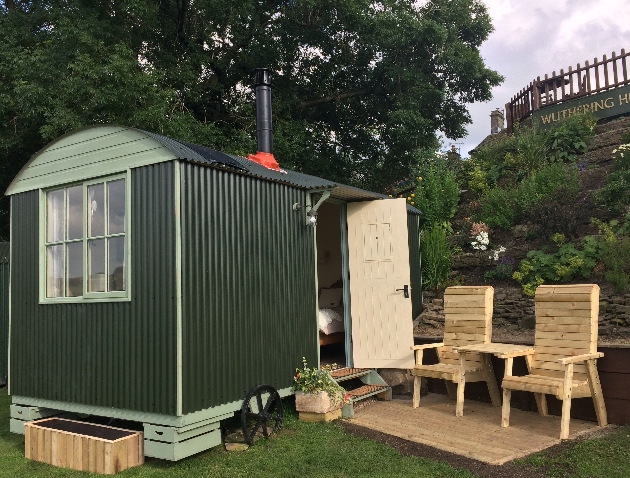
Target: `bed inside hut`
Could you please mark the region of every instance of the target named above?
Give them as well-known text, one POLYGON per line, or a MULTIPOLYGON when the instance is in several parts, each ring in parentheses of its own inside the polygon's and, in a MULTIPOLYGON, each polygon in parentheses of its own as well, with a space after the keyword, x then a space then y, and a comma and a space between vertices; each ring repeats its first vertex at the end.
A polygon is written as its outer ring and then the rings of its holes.
POLYGON ((317 236, 318 308, 320 355, 320 364, 325 365, 334 363, 341 367, 346 365, 345 341, 346 333, 344 322, 345 306, 344 301, 342 274, 341 204, 326 202, 319 207, 318 213, 317 236))

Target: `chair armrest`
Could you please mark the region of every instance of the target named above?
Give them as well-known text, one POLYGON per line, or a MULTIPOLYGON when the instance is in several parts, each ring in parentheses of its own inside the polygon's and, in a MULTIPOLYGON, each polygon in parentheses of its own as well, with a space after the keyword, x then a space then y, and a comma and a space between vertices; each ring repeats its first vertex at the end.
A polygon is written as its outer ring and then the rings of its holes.
POLYGON ((419 345, 415 345, 411 347, 411 350, 421 350, 435 348, 443 347, 445 345, 442 341, 442 343, 435 343, 419 345))
POLYGON ((595 352, 597 353, 585 354, 558 359, 559 364, 566 364, 585 361, 589 360, 603 357, 605 353, 599 352, 595 352))

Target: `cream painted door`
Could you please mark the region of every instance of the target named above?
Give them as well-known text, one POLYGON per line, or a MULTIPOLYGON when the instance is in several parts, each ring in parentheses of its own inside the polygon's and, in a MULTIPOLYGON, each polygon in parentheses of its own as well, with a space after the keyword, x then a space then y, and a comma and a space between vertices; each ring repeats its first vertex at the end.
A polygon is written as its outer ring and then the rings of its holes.
POLYGON ((406 203, 404 198, 348 203, 348 237, 351 307, 353 366, 361 368, 414 368, 413 350, 412 303, 410 298, 405 298, 402 290, 406 284, 410 290, 410 276, 406 203))

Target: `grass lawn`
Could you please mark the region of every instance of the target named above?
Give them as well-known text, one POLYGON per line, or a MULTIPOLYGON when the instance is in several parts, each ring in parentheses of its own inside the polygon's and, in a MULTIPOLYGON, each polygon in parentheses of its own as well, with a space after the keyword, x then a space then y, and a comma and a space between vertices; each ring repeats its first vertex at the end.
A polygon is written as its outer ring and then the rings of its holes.
POLYGON ((519 461, 535 468, 543 468, 549 477, 566 478, 625 478, 630 476, 630 426, 620 428, 615 432, 599 438, 580 440, 574 445, 558 454, 544 450, 519 461))
MULTIPOLYGON (((262 439, 245 452, 226 452, 222 446, 175 463, 149 458, 144 465, 124 471, 120 476, 163 477, 307 477, 460 477, 464 478, 477 476, 467 470, 453 468, 446 463, 402 455, 394 448, 346 433, 338 424, 306 423, 298 420, 289 400, 283 428, 278 435, 266 440, 262 439)), ((548 476, 561 478, 570 477, 580 478, 593 477, 610 478, 630 476, 630 427, 623 427, 603 437, 572 442, 558 450, 544 451, 515 462, 517 467, 544 471, 548 476)), ((0 393, 0 477, 64 477, 85 476, 85 473, 54 467, 24 458, 24 437, 9 433, 9 411, 10 399, 4 388, 0 393)), ((506 476, 498 471, 501 467, 497 467, 497 475, 506 476)))
MULTIPOLYGON (((121 472, 118 476, 159 477, 258 477, 382 477, 386 476, 441 477, 473 477, 468 471, 455 469, 444 463, 403 456, 393 448, 366 439, 358 438, 348 434, 338 425, 300 422, 294 410, 285 411, 285 421, 281 433, 270 439, 257 441, 254 446, 244 452, 226 452, 222 446, 175 463, 149 458, 144 465, 121 472)), ((10 399, 4 388, 0 393, 0 477, 64 477, 85 476, 86 473, 58 468, 24 458, 24 436, 9 433, 9 411, 10 399)))

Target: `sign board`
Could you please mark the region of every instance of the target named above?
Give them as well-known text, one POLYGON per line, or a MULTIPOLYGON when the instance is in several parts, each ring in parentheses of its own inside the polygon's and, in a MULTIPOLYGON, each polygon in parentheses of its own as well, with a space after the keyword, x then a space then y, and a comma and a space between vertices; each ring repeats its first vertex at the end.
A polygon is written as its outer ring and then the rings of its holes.
POLYGON ((624 114, 630 114, 630 85, 626 85, 621 87, 591 95, 581 97, 548 107, 544 107, 531 113, 533 120, 537 122, 539 126, 546 128, 576 113, 591 112, 598 118, 604 118, 616 116, 624 114))

